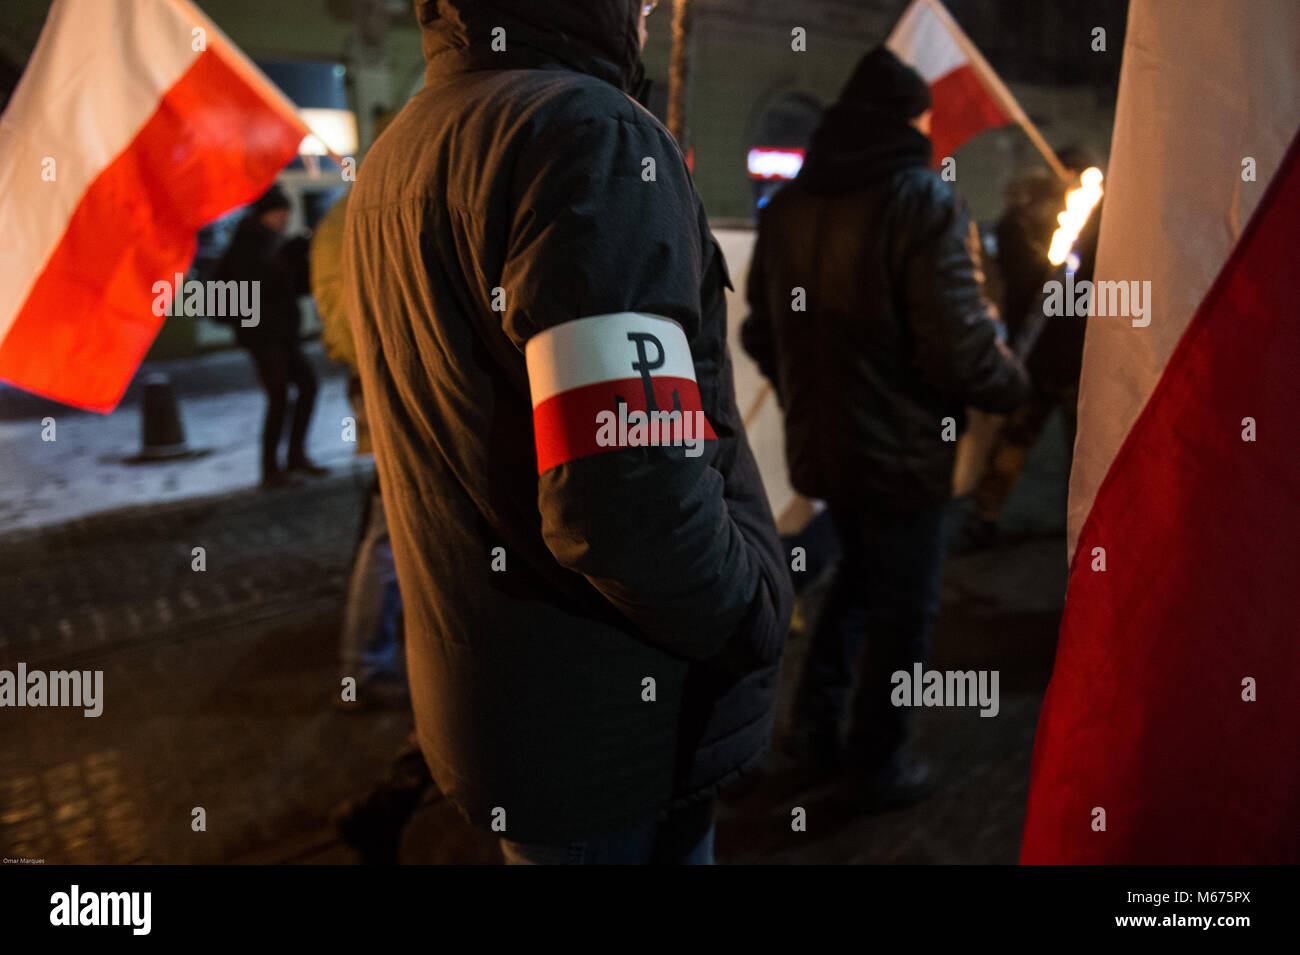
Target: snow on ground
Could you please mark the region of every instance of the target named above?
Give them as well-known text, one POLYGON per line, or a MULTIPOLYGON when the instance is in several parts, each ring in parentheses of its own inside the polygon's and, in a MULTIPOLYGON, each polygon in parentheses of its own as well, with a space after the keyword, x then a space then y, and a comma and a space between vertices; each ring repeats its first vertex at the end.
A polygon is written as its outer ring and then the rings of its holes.
MULTIPOLYGON (((225 493, 251 487, 260 481, 259 444, 265 398, 256 388, 181 397, 178 405, 190 449, 210 449, 206 455, 166 463, 126 464, 123 459, 138 453, 141 445, 141 409, 138 402, 124 404, 107 416, 70 410, 55 411, 55 441, 42 440, 42 419, 0 420, 0 532, 48 525, 115 508, 225 493)), ((342 418, 351 414, 342 376, 322 377, 308 437, 308 454, 319 464, 337 471, 363 464, 353 456, 355 445, 342 440, 342 418)))

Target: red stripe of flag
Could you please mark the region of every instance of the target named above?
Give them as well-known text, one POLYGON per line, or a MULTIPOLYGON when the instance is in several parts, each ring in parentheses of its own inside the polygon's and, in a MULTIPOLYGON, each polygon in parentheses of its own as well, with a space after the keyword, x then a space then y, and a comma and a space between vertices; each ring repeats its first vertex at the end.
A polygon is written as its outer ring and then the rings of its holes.
POLYGON ((104 169, 88 189, 0 347, 0 378, 64 403, 106 413, 114 408, 164 320, 152 314, 153 284, 186 270, 193 258, 198 228, 261 193, 297 152, 303 134, 301 126, 272 108, 214 49, 202 53, 160 101, 158 107, 127 148, 104 169))
POLYGON ((972 138, 985 130, 1010 125, 1013 121, 988 92, 973 69, 968 64, 949 71, 930 84, 932 106, 931 137, 936 166, 972 138))
POLYGON ((1300 221, 1300 140, 1297 136, 1247 229, 1185 332, 1096 495, 1075 554, 1053 677, 1042 709, 1035 746, 1021 861, 1029 863, 1224 864, 1296 862, 1300 857, 1300 654, 1294 584, 1300 554, 1300 323, 1290 278, 1294 270, 1296 221, 1300 221), (1243 441, 1243 418, 1256 422, 1257 440, 1243 441), (1245 679, 1256 680, 1256 701, 1243 700, 1245 679), (1105 549, 1106 570, 1092 570, 1098 547, 1105 549), (1105 832, 1093 827, 1096 809, 1105 810, 1105 832))

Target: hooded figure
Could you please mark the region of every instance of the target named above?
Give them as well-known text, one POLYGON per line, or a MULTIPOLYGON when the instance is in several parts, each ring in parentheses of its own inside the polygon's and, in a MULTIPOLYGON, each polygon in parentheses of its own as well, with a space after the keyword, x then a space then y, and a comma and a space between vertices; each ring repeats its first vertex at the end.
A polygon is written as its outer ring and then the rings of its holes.
POLYGON ((350 198, 345 233, 345 289, 406 614, 408 669, 419 740, 438 785, 472 822, 501 835, 508 860, 694 861, 710 857, 711 797, 761 755, 768 735, 776 672, 790 611, 790 587, 774 526, 736 405, 725 335, 726 268, 676 143, 633 97, 643 85, 638 32, 642 5, 632 0, 444 0, 417 4, 427 65, 426 84, 371 148, 350 198))
POLYGON ((802 172, 762 209, 747 291, 751 312, 742 329, 742 343, 774 385, 785 415, 787 460, 793 486, 806 496, 825 500, 841 543, 842 563, 818 623, 797 703, 796 744, 804 756, 828 768, 849 768, 866 782, 864 800, 881 807, 911 801, 925 792, 924 770, 901 762, 908 710, 892 701, 892 675, 924 660, 930 629, 937 613, 945 507, 950 495, 956 443, 967 404, 993 411, 1011 410, 1027 392, 1026 372, 1003 343, 1003 327, 982 297, 975 264, 967 247, 968 219, 952 191, 930 168, 929 93, 924 80, 882 46, 866 55, 812 137, 802 172), (842 745, 837 727, 848 706, 855 657, 866 646, 848 737, 842 745))

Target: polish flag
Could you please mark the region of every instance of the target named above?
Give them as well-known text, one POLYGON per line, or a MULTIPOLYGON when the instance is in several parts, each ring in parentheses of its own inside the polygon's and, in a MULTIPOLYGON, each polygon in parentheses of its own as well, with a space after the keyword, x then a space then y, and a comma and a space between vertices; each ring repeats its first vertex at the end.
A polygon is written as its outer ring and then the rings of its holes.
POLYGON ((670 319, 648 314, 627 312, 582 318, 557 325, 528 339, 525 352, 533 411, 538 474, 580 458, 633 446, 664 445, 684 446, 689 441, 716 440, 716 435, 705 417, 689 344, 682 327, 670 319), (648 411, 681 412, 667 428, 660 417, 651 428, 648 411))
POLYGON ((164 320, 153 315, 154 285, 189 267, 199 227, 259 195, 294 156, 308 131, 292 105, 212 23, 187 0, 55 0, 30 62, 0 123, 0 380, 71 405, 106 413, 114 408, 164 320))
POLYGON ((1300 638, 1295 591, 1300 553, 1300 317, 1294 285, 1300 192, 1300 13, 1293 0, 1201 0, 1194 4, 1133 0, 1130 9, 1096 271, 1097 282, 1151 281, 1143 318, 1091 316, 1088 320, 1070 501, 1071 574, 1053 675, 1038 722, 1022 853, 1026 863, 1230 864, 1300 861, 1300 638))
POLYGON ((1029 120, 1013 96, 939 0, 913 0, 889 36, 886 45, 898 58, 916 70, 930 87, 932 104, 931 135, 936 163, 953 154, 958 147, 985 130, 1017 123, 1029 127, 1029 120))

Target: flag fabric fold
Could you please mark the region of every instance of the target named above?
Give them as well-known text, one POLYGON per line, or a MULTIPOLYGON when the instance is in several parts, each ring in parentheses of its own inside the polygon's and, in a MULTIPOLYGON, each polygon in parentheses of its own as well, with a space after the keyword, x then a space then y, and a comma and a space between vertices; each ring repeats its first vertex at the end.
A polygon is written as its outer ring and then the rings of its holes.
POLYGON ((102 412, 113 410, 164 320, 153 314, 154 284, 185 270, 192 259, 199 227, 263 192, 294 154, 307 130, 292 105, 198 9, 184 0, 55 0, 28 66, 0 122, 0 217, 6 225, 0 252, 0 380, 71 405, 102 412))
POLYGON ((1289 284, 1300 211, 1300 12, 1290 0, 1264 0, 1244 6, 1222 0, 1183 5, 1137 0, 1131 5, 1095 281, 1151 284, 1143 320, 1093 315, 1088 321, 1070 506, 1073 559, 1054 672, 1038 722, 1022 852, 1025 863, 1223 864, 1296 862, 1300 857, 1300 657, 1292 581, 1300 559, 1300 312, 1289 284))

